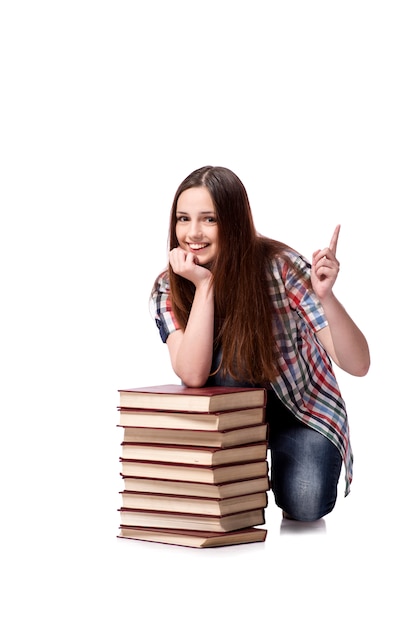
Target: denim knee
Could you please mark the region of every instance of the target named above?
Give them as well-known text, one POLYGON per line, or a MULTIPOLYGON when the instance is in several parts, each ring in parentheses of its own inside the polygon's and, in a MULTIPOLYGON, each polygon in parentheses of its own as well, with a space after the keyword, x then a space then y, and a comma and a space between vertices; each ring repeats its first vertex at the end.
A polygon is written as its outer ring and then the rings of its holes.
POLYGON ((295 477, 293 481, 289 483, 285 491, 281 489, 276 489, 272 481, 272 489, 276 504, 290 517, 298 521, 311 522, 320 519, 332 511, 335 505, 337 497, 337 488, 331 489, 323 488, 316 480, 306 480, 295 477))
POLYGON ((301 428, 297 427, 290 432, 281 432, 270 445, 271 461, 271 488, 277 505, 285 511, 290 517, 302 521, 314 521, 321 518, 332 511, 335 505, 337 497, 337 487, 342 465, 341 455, 335 445, 319 433, 307 427, 301 428))

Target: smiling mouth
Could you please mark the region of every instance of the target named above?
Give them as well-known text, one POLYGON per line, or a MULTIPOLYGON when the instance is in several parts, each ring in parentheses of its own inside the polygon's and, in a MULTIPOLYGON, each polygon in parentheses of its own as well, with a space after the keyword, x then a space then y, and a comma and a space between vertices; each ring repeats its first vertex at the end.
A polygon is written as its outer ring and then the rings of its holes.
POLYGON ((193 243, 188 243, 189 248, 194 251, 198 251, 207 247, 210 244, 204 243, 199 243, 201 244, 193 243))

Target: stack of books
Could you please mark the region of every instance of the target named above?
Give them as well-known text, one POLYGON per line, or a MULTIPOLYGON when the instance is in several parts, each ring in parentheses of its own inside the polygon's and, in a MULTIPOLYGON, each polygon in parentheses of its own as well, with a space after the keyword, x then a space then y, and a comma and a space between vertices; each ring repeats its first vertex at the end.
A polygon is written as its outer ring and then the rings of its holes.
POLYGON ((163 385, 119 390, 119 426, 123 432, 120 461, 123 488, 121 492, 120 525, 118 537, 194 547, 208 547, 265 541, 267 529, 257 527, 265 524, 265 511, 269 486, 267 455, 267 425, 265 421, 266 391, 262 388, 222 387, 188 388, 182 385, 163 385))

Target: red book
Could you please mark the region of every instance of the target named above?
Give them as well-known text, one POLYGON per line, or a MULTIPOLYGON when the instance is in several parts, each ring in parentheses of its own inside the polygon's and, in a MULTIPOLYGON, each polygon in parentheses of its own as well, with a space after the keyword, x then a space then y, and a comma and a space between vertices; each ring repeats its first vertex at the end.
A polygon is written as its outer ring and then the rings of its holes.
POLYGON ((153 479, 190 482, 195 483, 203 483, 209 485, 221 485, 228 482, 258 478, 259 477, 268 475, 268 464, 267 460, 263 460, 218 466, 203 466, 187 464, 171 463, 165 463, 149 461, 140 461, 121 458, 121 474, 124 476, 153 479))
POLYGON ((168 429, 174 429, 212 431, 223 431, 250 426, 260 425, 265 422, 265 407, 261 406, 259 407, 252 407, 245 409, 236 409, 229 411, 218 411, 210 413, 183 412, 179 411, 129 408, 119 408, 119 422, 118 426, 125 427, 132 427, 168 429))
POLYGON ((271 485, 264 467, 264 474, 254 478, 234 481, 216 485, 207 483, 154 478, 145 478, 122 475, 124 490, 131 492, 135 492, 161 494, 166 494, 203 497, 212 498, 229 498, 269 490, 271 485))
POLYGON ((265 517, 264 508, 238 512, 233 514, 221 516, 184 513, 121 508, 119 509, 120 515, 120 521, 122 526, 140 526, 186 530, 195 530, 217 532, 227 532, 244 528, 265 524, 265 517))
POLYGON ((226 387, 222 386, 194 388, 181 385, 169 384, 136 388, 120 389, 120 407, 125 408, 150 409, 176 411, 209 413, 218 411, 265 406, 266 402, 266 392, 265 388, 237 387, 226 387))
POLYGON ((227 532, 216 532, 192 530, 188 531, 179 529, 153 528, 136 526, 121 526, 118 537, 123 538, 189 547, 200 548, 206 548, 258 542, 264 542, 267 534, 267 529, 253 527, 227 532))
POLYGON ((228 448, 267 440, 267 423, 252 426, 248 426, 224 431, 211 431, 184 429, 153 428, 137 427, 123 427, 122 435, 124 443, 144 443, 173 445, 194 446, 228 448))
POLYGON ((165 463, 187 464, 209 466, 214 466, 238 463, 243 463, 258 460, 264 460, 267 456, 267 441, 263 441, 229 448, 223 448, 154 444, 121 442, 122 453, 121 457, 125 459, 160 462, 165 463))
POLYGON ((236 496, 229 498, 213 498, 168 494, 122 491, 121 496, 123 509, 138 509, 150 511, 160 511, 186 513, 192 513, 217 516, 226 515, 259 508, 265 508, 267 505, 267 493, 264 491, 236 496))

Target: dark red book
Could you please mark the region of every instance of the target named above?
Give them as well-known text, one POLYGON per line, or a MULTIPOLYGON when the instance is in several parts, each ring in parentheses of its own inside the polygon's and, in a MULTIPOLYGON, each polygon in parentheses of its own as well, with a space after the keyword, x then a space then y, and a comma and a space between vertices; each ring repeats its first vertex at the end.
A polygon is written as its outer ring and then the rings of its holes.
POLYGON ((157 528, 162 528, 186 530, 195 530, 217 532, 228 532, 252 526, 265 525, 265 515, 264 508, 261 508, 238 512, 233 514, 220 516, 184 513, 121 508, 119 509, 120 515, 120 522, 122 526, 137 526, 157 528))
POLYGON ((258 542, 264 542, 267 534, 267 529, 253 527, 227 532, 213 532, 207 531, 155 528, 136 526, 127 526, 125 525, 120 527, 118 538, 123 538, 189 547, 198 548, 206 548, 258 542))
POLYGON ((154 479, 189 482, 196 483, 204 483, 210 485, 220 485, 229 482, 256 478, 268 475, 268 462, 264 458, 263 460, 217 466, 202 466, 189 464, 169 463, 165 463, 150 461, 140 461, 121 458, 121 474, 125 476, 154 479))
POLYGON ((196 431, 197 430, 219 432, 243 427, 260 425, 265 422, 265 407, 262 406, 258 407, 252 407, 245 409, 236 409, 229 411, 218 411, 210 413, 183 412, 179 411, 126 408, 119 408, 119 422, 118 426, 127 427, 155 428, 164 429, 179 429, 196 431))
POLYGON ((169 384, 163 385, 124 389, 119 390, 121 408, 151 409, 170 411, 199 412, 207 413, 245 408, 265 406, 266 402, 266 392, 265 388, 237 387, 226 387, 222 386, 194 388, 182 385, 169 384))
POLYGON ((165 463, 187 464, 209 466, 214 466, 238 463, 243 463, 258 460, 264 460, 267 456, 267 441, 263 441, 244 445, 227 448, 220 448, 197 446, 189 446, 137 443, 122 442, 121 446, 122 450, 121 457, 125 459, 160 462, 165 463))
POLYGON ((122 434, 123 443, 146 443, 171 445, 194 446, 228 448, 267 440, 267 423, 257 425, 244 427, 222 431, 182 429, 154 428, 136 427, 123 427, 122 434))
POLYGON ((236 496, 229 498, 210 498, 206 497, 139 492, 125 491, 121 491, 122 509, 138 509, 150 511, 160 511, 199 514, 221 516, 259 508, 265 508, 267 505, 267 493, 264 491, 236 496))

